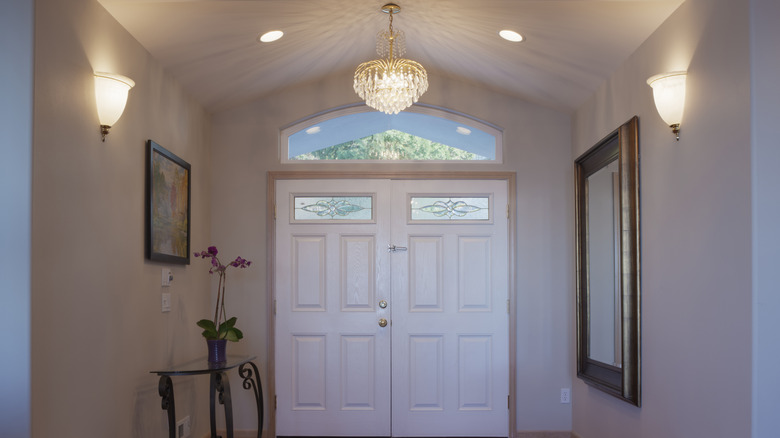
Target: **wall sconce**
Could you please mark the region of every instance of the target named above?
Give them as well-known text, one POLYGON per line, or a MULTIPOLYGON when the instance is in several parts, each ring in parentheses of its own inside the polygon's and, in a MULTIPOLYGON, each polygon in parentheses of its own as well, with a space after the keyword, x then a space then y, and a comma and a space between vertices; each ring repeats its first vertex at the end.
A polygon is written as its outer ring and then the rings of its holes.
POLYGON ((660 74, 651 77, 646 81, 653 89, 654 101, 659 114, 664 121, 671 127, 679 142, 679 137, 680 125, 683 113, 685 99, 687 71, 678 71, 660 74))
POLYGON ((129 91, 135 84, 133 80, 124 76, 111 73, 99 72, 95 72, 95 94, 102 139, 103 143, 110 127, 116 123, 123 113, 126 103, 129 91))

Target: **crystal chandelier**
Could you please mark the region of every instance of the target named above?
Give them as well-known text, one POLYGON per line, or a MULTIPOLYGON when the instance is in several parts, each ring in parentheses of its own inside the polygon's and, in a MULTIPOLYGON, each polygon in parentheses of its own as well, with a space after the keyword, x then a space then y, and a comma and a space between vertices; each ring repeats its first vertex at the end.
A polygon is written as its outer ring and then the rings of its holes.
POLYGON ((362 63, 358 66, 354 76, 354 90, 366 103, 370 107, 388 114, 396 114, 416 102, 428 87, 427 72, 420 63, 395 56, 402 56, 405 52, 405 38, 403 32, 393 29, 393 15, 399 13, 401 9, 398 5, 390 3, 383 6, 381 10, 389 15, 389 30, 377 33, 377 53, 382 58, 362 63))

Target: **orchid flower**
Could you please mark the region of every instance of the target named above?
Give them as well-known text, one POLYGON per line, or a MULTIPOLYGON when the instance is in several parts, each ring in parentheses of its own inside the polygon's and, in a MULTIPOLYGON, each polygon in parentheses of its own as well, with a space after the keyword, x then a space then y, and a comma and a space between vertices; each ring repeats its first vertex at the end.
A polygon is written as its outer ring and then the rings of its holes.
POLYGON ((225 265, 222 264, 217 256, 219 250, 214 246, 209 246, 206 251, 195 252, 193 256, 205 259, 210 257, 211 267, 208 272, 212 275, 215 271, 219 276, 217 302, 213 321, 205 319, 198 321, 197 325, 204 329, 202 335, 207 339, 227 339, 231 341, 237 341, 243 337, 242 331, 234 327, 236 317, 227 318, 224 304, 225 298, 226 272, 228 266, 240 268, 247 268, 253 263, 239 256, 234 260, 225 265))

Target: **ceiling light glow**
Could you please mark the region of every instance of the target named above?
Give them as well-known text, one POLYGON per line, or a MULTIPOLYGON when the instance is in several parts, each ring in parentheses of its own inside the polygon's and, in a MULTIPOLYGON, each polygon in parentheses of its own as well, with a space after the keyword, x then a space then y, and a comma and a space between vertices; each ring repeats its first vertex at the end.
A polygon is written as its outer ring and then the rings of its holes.
POLYGON ((318 126, 314 126, 305 130, 306 133, 310 135, 312 135, 320 132, 321 130, 322 129, 318 126))
POLYGON ((515 42, 520 42, 524 40, 524 37, 518 33, 514 31, 510 30, 502 30, 498 33, 502 38, 508 41, 515 42))
POLYGON ((257 39, 261 42, 267 43, 275 41, 281 39, 284 34, 282 31, 278 30, 273 30, 275 31, 271 31, 264 33, 257 39))
POLYGON ((459 134, 464 135, 469 135, 471 134, 471 130, 467 128, 462 126, 458 126, 455 131, 459 134))

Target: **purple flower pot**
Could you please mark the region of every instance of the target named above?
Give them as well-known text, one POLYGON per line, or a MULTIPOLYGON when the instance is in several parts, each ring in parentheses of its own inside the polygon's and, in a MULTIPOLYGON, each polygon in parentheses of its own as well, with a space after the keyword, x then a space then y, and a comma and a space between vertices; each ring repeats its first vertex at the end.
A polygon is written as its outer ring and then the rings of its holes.
POLYGON ((227 359, 226 351, 226 347, 227 339, 220 339, 218 340, 207 340, 208 354, 208 362, 211 364, 225 362, 227 359))

